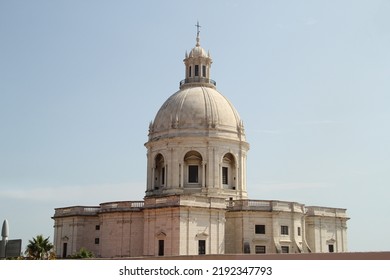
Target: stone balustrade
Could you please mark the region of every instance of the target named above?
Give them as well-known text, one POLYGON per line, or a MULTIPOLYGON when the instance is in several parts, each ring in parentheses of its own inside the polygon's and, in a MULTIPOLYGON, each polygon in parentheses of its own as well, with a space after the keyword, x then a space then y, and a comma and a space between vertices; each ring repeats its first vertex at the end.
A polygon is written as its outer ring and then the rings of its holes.
POLYGON ((55 211, 54 217, 67 216, 79 215, 90 216, 97 215, 100 209, 100 207, 94 206, 71 206, 73 207, 56 208, 55 211))
POLYGON ((178 196, 172 195, 174 196, 169 196, 157 198, 146 198, 144 208, 166 207, 177 206, 205 207, 205 206, 209 207, 218 208, 225 208, 225 199, 221 198, 214 198, 198 196, 184 195, 178 196))
POLYGON ((119 201, 117 202, 113 202, 101 203, 100 206, 100 211, 101 213, 106 212, 128 211, 138 211, 145 206, 143 201, 119 201))
POLYGON ((346 209, 338 208, 323 207, 315 206, 308 206, 307 209, 307 215, 310 216, 316 216, 333 217, 348 218, 346 213, 346 209))
POLYGON ((305 211, 304 205, 294 202, 279 201, 271 200, 233 200, 226 202, 226 206, 228 210, 247 210, 264 211, 268 211, 293 212, 304 213, 305 211))
POLYGON ((56 208, 55 211, 54 217, 61 217, 78 215, 85 216, 91 216, 96 215, 99 213, 105 212, 128 211, 128 210, 139 211, 144 205, 144 201, 121 201, 119 202, 109 202, 100 204, 100 206, 76 206, 61 208, 56 208))
MULTIPOLYGON (((182 205, 183 206, 200 206, 206 203, 214 207, 221 208, 223 205, 222 200, 217 198, 196 197, 176 196, 168 196, 166 197, 149 199, 145 201, 124 201, 101 203, 100 206, 75 206, 55 209, 54 217, 81 215, 90 216, 105 212, 130 211, 140 211, 142 208, 176 206, 182 205)), ((310 206, 306 207, 302 204, 294 202, 279 201, 273 200, 230 200, 232 201, 225 201, 226 209, 232 211, 245 210, 266 211, 270 212, 275 211, 286 212, 305 213, 309 216, 322 216, 347 218, 346 209, 325 207, 310 206)))

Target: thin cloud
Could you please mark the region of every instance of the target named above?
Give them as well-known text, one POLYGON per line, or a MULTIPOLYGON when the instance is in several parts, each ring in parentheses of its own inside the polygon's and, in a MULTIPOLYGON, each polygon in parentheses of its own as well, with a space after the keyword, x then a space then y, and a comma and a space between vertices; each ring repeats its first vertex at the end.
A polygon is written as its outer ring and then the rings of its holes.
POLYGON ((281 134, 284 132, 280 130, 276 130, 268 129, 270 130, 264 129, 257 129, 259 130, 254 130, 252 131, 264 134, 281 134))
POLYGON ((305 23, 305 24, 310 26, 318 24, 319 21, 316 19, 312 18, 308 18, 305 23))
POLYGON ((294 124, 299 125, 327 125, 338 124, 343 123, 339 121, 329 120, 314 120, 312 121, 303 121, 297 122, 294 124))
POLYGON ((260 182, 257 186, 256 188, 267 190, 271 189, 274 191, 300 190, 315 189, 324 188, 329 187, 329 184, 321 182, 260 182))
POLYGON ((133 182, 131 183, 126 183, 91 185, 80 185, 48 187, 49 186, 41 187, 27 187, 11 188, 7 189, 3 188, 0 191, 0 197, 4 199, 24 201, 47 202, 55 202, 61 204, 69 203, 73 205, 77 204, 98 203, 115 200, 141 200, 143 196, 144 183, 137 183, 133 182))

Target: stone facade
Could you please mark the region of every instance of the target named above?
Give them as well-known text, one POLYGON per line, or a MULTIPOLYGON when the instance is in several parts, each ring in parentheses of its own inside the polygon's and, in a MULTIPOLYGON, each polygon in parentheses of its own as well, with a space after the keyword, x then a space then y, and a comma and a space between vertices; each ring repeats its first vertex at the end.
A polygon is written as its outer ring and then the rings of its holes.
POLYGON ((210 79, 210 73, 212 61, 210 54, 201 47, 198 33, 195 47, 185 55, 185 79, 180 82, 180 89, 166 100, 149 126, 148 142, 144 144, 147 149, 147 185, 144 201, 124 201, 103 203, 95 207, 78 206, 54 209, 54 243, 58 257, 65 257, 73 254, 83 247, 93 252, 95 256, 107 258, 195 255, 210 254, 249 254, 323 252, 347 252, 346 223, 348 219, 345 209, 321 207, 310 207, 294 202, 259 200, 248 200, 246 181, 246 161, 249 145, 246 141, 243 122, 231 102, 216 89, 216 82, 210 79))

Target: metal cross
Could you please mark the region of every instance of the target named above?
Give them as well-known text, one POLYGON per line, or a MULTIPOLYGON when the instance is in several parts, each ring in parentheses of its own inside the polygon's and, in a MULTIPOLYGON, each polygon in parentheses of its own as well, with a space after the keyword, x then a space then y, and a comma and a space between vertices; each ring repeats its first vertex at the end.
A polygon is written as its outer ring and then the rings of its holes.
POLYGON ((201 25, 200 27, 199 22, 198 20, 196 25, 195 25, 197 28, 197 36, 199 36, 201 25))

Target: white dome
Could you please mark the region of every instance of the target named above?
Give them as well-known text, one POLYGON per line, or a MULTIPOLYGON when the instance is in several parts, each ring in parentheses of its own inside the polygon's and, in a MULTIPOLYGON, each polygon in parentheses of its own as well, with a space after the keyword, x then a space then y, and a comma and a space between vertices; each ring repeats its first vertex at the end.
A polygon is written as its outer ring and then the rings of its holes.
POLYGON ((206 136, 228 138, 238 140, 244 140, 243 126, 238 113, 232 104, 221 94, 213 88, 209 87, 198 86, 184 88, 180 90, 167 99, 158 112, 153 122, 150 126, 150 140, 161 138, 195 136, 206 136))
POLYGON ((198 45, 194 47, 190 52, 188 56, 191 57, 195 57, 193 58, 200 57, 210 57, 208 53, 199 45, 198 47, 198 45))

